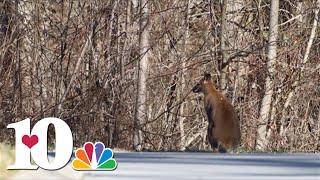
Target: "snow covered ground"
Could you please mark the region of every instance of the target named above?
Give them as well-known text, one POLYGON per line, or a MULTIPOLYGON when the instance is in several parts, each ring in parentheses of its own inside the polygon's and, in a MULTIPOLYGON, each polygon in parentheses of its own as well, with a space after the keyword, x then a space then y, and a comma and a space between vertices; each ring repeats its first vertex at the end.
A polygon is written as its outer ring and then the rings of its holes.
POLYGON ((114 158, 118 161, 118 168, 113 171, 74 171, 69 164, 63 169, 56 171, 47 171, 40 169, 37 171, 29 171, 26 173, 21 173, 10 179, 39 179, 44 177, 46 179, 63 179, 67 178, 76 179, 93 179, 97 180, 108 179, 117 179, 121 180, 128 179, 135 179, 139 180, 144 179, 163 179, 167 180, 172 179, 248 179, 256 180, 261 179, 288 179, 292 180, 297 179, 305 180, 310 179, 320 180, 320 154, 289 154, 285 153, 277 154, 270 153, 254 154, 229 154, 207 153, 200 153, 196 152, 192 153, 172 152, 115 152, 114 158))

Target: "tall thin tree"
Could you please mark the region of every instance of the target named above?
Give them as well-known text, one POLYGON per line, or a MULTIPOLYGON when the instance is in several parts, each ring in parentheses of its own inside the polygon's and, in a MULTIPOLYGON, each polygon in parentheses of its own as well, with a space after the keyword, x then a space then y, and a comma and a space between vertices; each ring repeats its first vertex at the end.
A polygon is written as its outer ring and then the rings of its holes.
POLYGON ((269 18, 270 18, 269 25, 268 51, 267 60, 267 76, 265 80, 265 90, 263 98, 261 102, 261 104, 259 116, 259 120, 260 124, 258 128, 258 134, 257 143, 256 145, 258 150, 263 150, 267 147, 268 143, 268 139, 266 137, 267 125, 269 117, 271 107, 273 92, 274 91, 273 84, 275 70, 274 66, 277 56, 277 50, 278 28, 279 5, 279 0, 272 0, 271 3, 270 13, 269 18))
POLYGON ((227 29, 226 25, 227 21, 227 10, 228 0, 223 0, 221 4, 221 22, 220 41, 220 48, 222 57, 220 75, 220 87, 224 94, 225 94, 226 90, 226 81, 227 65, 225 65, 227 62, 226 42, 227 40, 227 29))
POLYGON ((149 47, 149 11, 148 0, 139 0, 140 13, 139 26, 140 31, 139 38, 140 56, 140 60, 138 63, 138 81, 137 94, 136 105, 134 125, 134 149, 137 151, 141 151, 143 143, 142 125, 146 120, 147 116, 146 115, 147 106, 146 108, 147 90, 147 79, 149 59, 148 53, 149 47))

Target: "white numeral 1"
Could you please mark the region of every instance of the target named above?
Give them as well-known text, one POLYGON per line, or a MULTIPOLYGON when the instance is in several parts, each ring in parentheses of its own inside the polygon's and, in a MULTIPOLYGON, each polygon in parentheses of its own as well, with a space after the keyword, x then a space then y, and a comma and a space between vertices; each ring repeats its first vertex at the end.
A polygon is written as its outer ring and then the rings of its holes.
MULTIPOLYGON (((32 165, 30 162, 30 149, 22 143, 22 138, 25 134, 26 135, 30 136, 30 119, 26 119, 24 120, 19 122, 13 123, 8 125, 7 128, 11 128, 15 129, 15 152, 16 156, 15 160, 15 164, 8 167, 7 169, 36 169, 39 167, 35 165, 32 165)), ((47 136, 48 135, 44 136, 47 137, 47 136)))

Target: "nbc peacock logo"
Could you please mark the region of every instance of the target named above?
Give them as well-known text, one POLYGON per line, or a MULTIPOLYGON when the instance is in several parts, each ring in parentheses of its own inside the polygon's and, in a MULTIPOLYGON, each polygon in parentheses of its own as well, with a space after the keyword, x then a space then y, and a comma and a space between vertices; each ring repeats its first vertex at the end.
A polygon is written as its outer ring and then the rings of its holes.
POLYGON ((94 144, 90 142, 86 142, 83 147, 84 148, 78 148, 75 153, 76 158, 72 161, 72 166, 75 170, 79 170, 92 171, 99 170, 110 171, 116 169, 117 165, 117 163, 115 159, 113 159, 113 151, 109 148, 105 148, 104 144, 101 142, 97 142, 94 144))

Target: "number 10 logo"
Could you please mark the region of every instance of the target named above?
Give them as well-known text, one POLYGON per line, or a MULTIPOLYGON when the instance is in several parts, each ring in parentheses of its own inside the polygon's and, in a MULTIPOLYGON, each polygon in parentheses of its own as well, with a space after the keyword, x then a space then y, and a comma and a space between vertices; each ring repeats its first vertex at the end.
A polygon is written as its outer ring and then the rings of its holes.
POLYGON ((10 124, 6 127, 15 129, 16 160, 14 165, 9 166, 7 169, 31 169, 33 170, 38 169, 39 165, 42 169, 53 170, 59 169, 65 166, 68 162, 72 154, 73 144, 73 140, 71 131, 69 127, 63 120, 56 118, 44 118, 36 123, 30 133, 30 119, 26 119, 22 121, 15 123, 10 124), (55 159, 53 162, 49 162, 47 156, 47 134, 48 128, 51 123, 55 128, 56 139, 55 148, 55 159), (31 156, 37 165, 32 165, 30 161, 31 161, 31 156))

